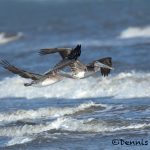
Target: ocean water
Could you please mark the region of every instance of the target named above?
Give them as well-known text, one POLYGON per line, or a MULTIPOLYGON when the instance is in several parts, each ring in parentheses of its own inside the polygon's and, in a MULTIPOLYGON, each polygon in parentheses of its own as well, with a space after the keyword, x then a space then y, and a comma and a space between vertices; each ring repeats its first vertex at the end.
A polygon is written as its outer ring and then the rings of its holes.
POLYGON ((82 44, 82 55, 80 59, 85 63, 89 63, 93 60, 109 56, 112 57, 114 69, 108 77, 102 77, 100 73, 85 79, 78 80, 66 79, 53 85, 45 87, 24 87, 23 84, 26 80, 7 71, 0 67, 0 149, 5 150, 89 150, 115 150, 119 149, 128 150, 150 150, 150 65, 149 61, 150 57, 150 1, 146 0, 94 0, 96 1, 85 0, 81 1, 77 0, 56 0, 0 0, 0 57, 21 68, 38 73, 42 73, 50 69, 60 60, 60 56, 57 54, 45 56, 39 56, 38 52, 40 48, 55 47, 74 47, 78 44, 82 44))

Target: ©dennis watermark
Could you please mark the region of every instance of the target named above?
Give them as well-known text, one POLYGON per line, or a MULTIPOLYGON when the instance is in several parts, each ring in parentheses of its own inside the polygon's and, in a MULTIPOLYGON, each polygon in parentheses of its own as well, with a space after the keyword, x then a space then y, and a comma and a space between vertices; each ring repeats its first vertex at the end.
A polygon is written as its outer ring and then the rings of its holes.
POLYGON ((140 139, 142 140, 137 140, 123 139, 113 139, 112 142, 113 145, 123 145, 136 146, 144 146, 148 145, 148 140, 140 139))

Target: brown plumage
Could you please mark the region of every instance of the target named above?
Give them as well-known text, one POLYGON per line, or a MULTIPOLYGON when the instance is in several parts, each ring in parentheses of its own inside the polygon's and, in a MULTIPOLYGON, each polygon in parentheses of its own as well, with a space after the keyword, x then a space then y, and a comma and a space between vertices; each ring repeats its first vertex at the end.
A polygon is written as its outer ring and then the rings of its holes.
MULTIPOLYGON (((101 59, 96 60, 91 63, 87 65, 87 69, 89 70, 93 70, 94 68, 94 64, 97 60, 98 61, 104 64, 110 66, 108 67, 112 67, 112 58, 110 57, 106 57, 101 59)), ((110 69, 106 68, 101 68, 101 72, 102 76, 108 76, 110 72, 110 69)))
MULTIPOLYGON (((41 49, 40 54, 43 55, 50 54, 58 52, 61 56, 63 60, 62 60, 57 64, 56 65, 54 68, 60 65, 60 64, 64 64, 65 63, 69 60, 74 60, 72 59, 76 60, 74 61, 67 66, 70 67, 72 72, 75 73, 75 74, 80 72, 81 71, 94 72, 96 67, 94 66, 96 65, 94 65, 96 61, 97 61, 110 67, 112 67, 112 58, 110 57, 103 58, 98 60, 95 60, 91 63, 87 64, 87 65, 83 63, 79 60, 77 59, 81 54, 81 45, 77 45, 74 49, 72 48, 55 48, 41 49)), ((111 69, 102 67, 101 66, 100 71, 103 77, 104 76, 108 76, 110 72, 111 69)))
MULTIPOLYGON (((110 66, 108 67, 112 67, 112 58, 110 57, 105 57, 107 58, 103 58, 96 61, 98 61, 104 64, 110 66)), ((101 68, 101 72, 102 76, 108 76, 109 72, 110 74, 110 69, 106 68, 101 68)))
POLYGON ((41 55, 45 55, 55 53, 59 52, 58 53, 61 55, 62 59, 68 58, 66 59, 72 59, 70 60, 75 59, 76 60, 81 54, 81 45, 78 45, 74 48, 45 48, 40 50, 39 54, 41 55))
POLYGON ((49 85, 57 82, 63 79, 63 77, 58 73, 60 69, 62 69, 66 66, 67 66, 71 63, 72 63, 73 60, 67 61, 64 63, 56 66, 56 67, 49 71, 44 74, 43 75, 30 72, 23 70, 15 66, 10 64, 8 61, 4 60, 0 60, 0 65, 1 63, 2 67, 11 72, 20 76, 24 78, 33 79, 31 80, 34 80, 29 83, 25 83, 24 86, 30 86, 34 84, 34 85, 38 84, 42 83, 41 84, 45 82, 48 78, 49 79, 51 80, 51 84, 50 82, 49 85))
POLYGON ((18 75, 24 78, 29 78, 33 80, 35 80, 39 79, 42 75, 29 72, 16 67, 15 66, 10 64, 9 62, 5 60, 1 60, 0 63, 3 67, 4 68, 7 70, 8 70, 13 73, 18 75))

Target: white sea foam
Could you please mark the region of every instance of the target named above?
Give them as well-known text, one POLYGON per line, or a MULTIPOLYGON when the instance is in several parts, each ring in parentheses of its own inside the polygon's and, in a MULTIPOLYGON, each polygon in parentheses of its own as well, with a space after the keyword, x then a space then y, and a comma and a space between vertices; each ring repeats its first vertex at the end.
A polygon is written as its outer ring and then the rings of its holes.
POLYGON ((130 27, 122 31, 119 37, 123 39, 127 38, 131 38, 146 37, 150 37, 150 26, 145 26, 147 27, 130 27))
POLYGON ((29 136, 33 136, 39 133, 40 133, 52 130, 57 130, 75 132, 93 132, 97 133, 121 131, 122 130, 140 129, 148 127, 150 127, 150 124, 143 123, 137 124, 131 124, 133 123, 126 125, 122 124, 122 127, 120 124, 120 126, 113 124, 115 125, 110 125, 110 124, 104 121, 94 122, 92 122, 90 118, 86 120, 79 120, 71 118, 65 117, 60 117, 62 118, 58 118, 52 122, 48 122, 44 124, 36 125, 29 125, 10 127, 5 127, 0 129, 0 136, 17 137, 25 136, 25 137, 29 136))
POLYGON ((150 124, 143 123, 139 124, 135 124, 123 125, 119 127, 116 125, 111 125, 108 123, 104 121, 94 122, 91 121, 94 119, 90 118, 86 120, 79 120, 68 117, 60 117, 62 118, 58 118, 52 122, 47 122, 46 124, 34 125, 29 125, 10 127, 5 127, 0 129, 0 136, 5 136, 12 137, 12 139, 5 145, 10 146, 29 142, 35 139, 37 134, 44 132, 46 132, 52 130, 57 130, 73 132, 80 132, 97 133, 112 132, 126 130, 133 130, 140 129, 148 127, 150 127, 150 124))
POLYGON ((2 32, 0 34, 0 44, 3 44, 13 41, 20 39, 23 35, 21 32, 19 32, 16 34, 10 34, 10 35, 6 33, 2 32))
POLYGON ((6 146, 10 146, 18 144, 21 144, 29 142, 33 140, 33 138, 25 137, 15 137, 11 139, 6 145, 6 146))
POLYGON ((106 78, 100 77, 94 78, 96 77, 91 77, 84 79, 79 80, 67 79, 53 85, 46 87, 39 88, 37 87, 24 87, 23 83, 25 82, 25 79, 19 77, 5 78, 4 80, 0 81, 0 98, 4 98, 13 97, 17 98, 22 97, 29 99, 38 98, 57 98, 78 99, 85 98, 106 97, 112 97, 121 99, 128 98, 133 98, 150 97, 150 73, 149 73, 128 72, 130 73, 119 73, 118 75, 110 76, 106 78))
POLYGON ((19 120, 28 119, 36 119, 44 117, 44 118, 49 117, 58 117, 66 115, 70 115, 75 113, 78 112, 83 111, 89 108, 94 107, 101 107, 103 109, 108 108, 110 107, 104 104, 97 104, 93 102, 89 102, 87 103, 83 103, 76 107, 70 107, 58 108, 50 107, 44 108, 40 108, 36 110, 18 110, 14 112, 10 113, 0 113, 0 121, 7 122, 15 121, 19 120))

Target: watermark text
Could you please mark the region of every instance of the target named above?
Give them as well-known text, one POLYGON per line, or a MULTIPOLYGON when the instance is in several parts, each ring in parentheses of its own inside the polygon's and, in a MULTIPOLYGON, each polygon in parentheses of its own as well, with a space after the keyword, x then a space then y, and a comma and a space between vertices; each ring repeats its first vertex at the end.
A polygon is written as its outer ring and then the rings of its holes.
POLYGON ((139 140, 125 139, 113 139, 112 142, 113 145, 123 145, 136 146, 144 146, 148 145, 148 140, 141 139, 139 140))

